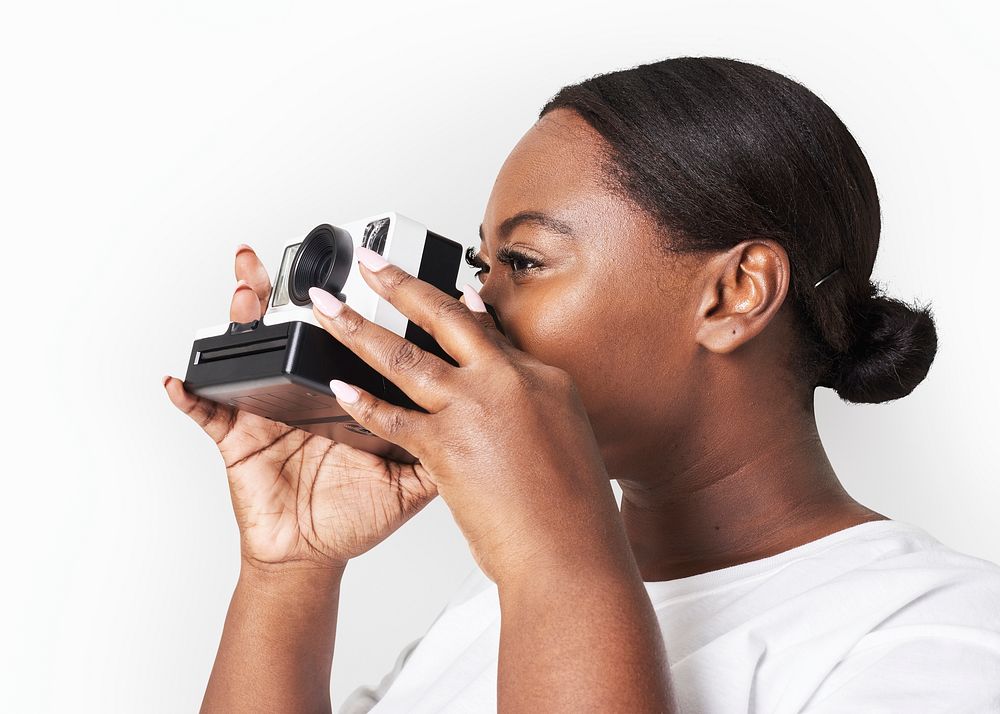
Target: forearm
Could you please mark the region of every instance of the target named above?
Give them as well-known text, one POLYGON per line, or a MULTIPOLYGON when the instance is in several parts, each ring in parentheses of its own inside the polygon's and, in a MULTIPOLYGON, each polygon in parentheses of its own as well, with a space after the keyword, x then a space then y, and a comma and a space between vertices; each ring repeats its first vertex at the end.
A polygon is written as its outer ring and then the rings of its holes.
POLYGON ((504 712, 577 712, 582 711, 675 712, 664 643, 655 614, 630 553, 624 566, 620 556, 609 557, 607 564, 581 557, 579 562, 539 569, 498 583, 501 608, 501 629, 498 680, 498 710, 504 712))
POLYGON ((329 712, 331 708, 329 691, 342 569, 306 569, 268 573, 244 564, 228 611, 218 652, 201 708, 201 712, 329 712))

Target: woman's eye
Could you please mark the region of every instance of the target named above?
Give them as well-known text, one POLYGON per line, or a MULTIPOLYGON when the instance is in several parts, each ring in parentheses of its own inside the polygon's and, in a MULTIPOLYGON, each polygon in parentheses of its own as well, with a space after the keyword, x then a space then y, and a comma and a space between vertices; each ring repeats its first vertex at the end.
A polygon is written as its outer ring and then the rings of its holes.
POLYGON ((514 272, 521 272, 535 266, 534 263, 528 257, 515 253, 510 253, 508 256, 506 261, 511 267, 514 272))
POLYGON ((539 261, 516 250, 505 247, 501 247, 497 252, 496 258, 497 262, 510 266, 512 274, 521 275, 540 269, 542 266, 539 261))
MULTIPOLYGON (((517 251, 502 246, 497 252, 496 259, 499 264, 509 265, 513 274, 523 274, 542 267, 540 262, 517 251)), ((475 276, 484 281, 483 275, 490 272, 490 268, 473 248, 469 247, 466 251, 465 258, 467 264, 477 269, 475 276)))

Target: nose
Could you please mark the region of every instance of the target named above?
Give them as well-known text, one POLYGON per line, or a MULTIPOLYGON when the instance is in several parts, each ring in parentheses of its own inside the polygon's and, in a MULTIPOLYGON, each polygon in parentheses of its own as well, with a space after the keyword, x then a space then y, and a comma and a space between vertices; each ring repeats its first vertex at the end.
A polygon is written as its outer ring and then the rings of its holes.
POLYGON ((487 282, 480 287, 479 294, 486 306, 488 312, 491 316, 498 329, 501 333, 506 335, 500 316, 500 310, 496 302, 500 297, 496 290, 492 289, 487 278, 487 282))
POLYGON ((492 304, 484 302, 487 311, 492 317, 498 331, 502 334, 506 336, 506 333, 498 313, 492 304))

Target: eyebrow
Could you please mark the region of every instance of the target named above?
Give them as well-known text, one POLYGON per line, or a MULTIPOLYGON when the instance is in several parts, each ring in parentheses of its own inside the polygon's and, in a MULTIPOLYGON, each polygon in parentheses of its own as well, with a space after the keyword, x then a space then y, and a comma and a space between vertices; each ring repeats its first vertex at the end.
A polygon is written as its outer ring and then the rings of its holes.
MULTIPOLYGON (((568 224, 553 217, 538 211, 522 211, 502 221, 498 230, 500 240, 507 239, 514 229, 522 224, 531 224, 536 225, 550 232, 567 237, 575 237, 572 229, 568 224)), ((482 224, 479 228, 479 236, 481 241, 485 241, 482 224)))

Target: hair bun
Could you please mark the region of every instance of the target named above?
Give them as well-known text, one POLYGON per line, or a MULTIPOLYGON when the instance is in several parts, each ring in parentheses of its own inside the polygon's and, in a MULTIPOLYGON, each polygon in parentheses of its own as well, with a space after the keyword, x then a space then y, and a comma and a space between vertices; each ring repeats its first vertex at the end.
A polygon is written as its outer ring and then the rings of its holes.
POLYGON ((930 306, 910 305, 902 301, 882 295, 873 283, 869 294, 857 314, 855 338, 849 350, 835 357, 823 386, 828 386, 834 389, 843 400, 856 403, 881 403, 908 395, 926 376, 937 352, 937 334, 930 306))

